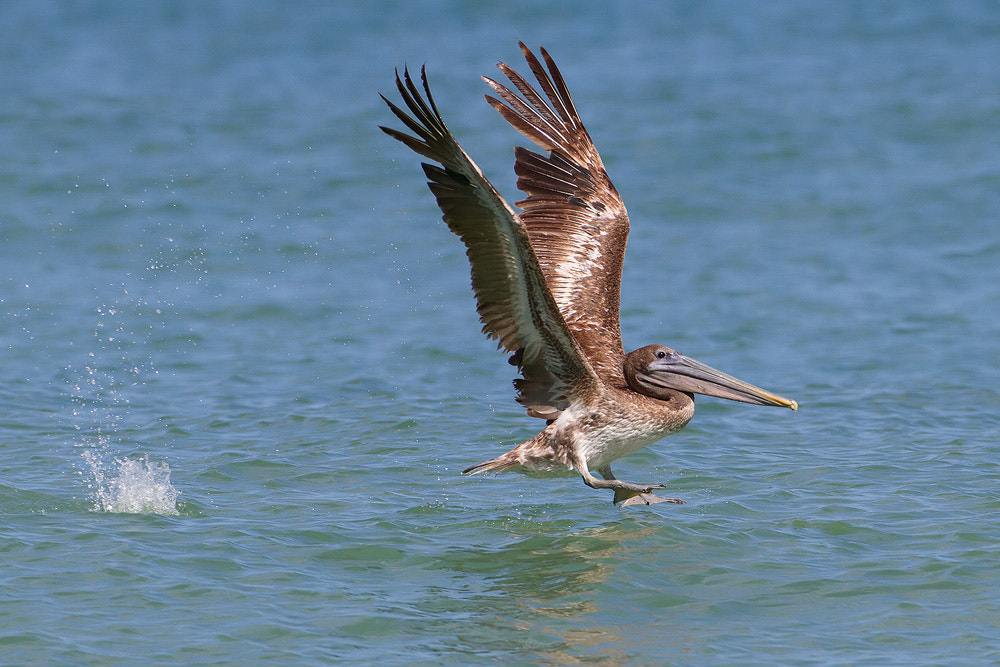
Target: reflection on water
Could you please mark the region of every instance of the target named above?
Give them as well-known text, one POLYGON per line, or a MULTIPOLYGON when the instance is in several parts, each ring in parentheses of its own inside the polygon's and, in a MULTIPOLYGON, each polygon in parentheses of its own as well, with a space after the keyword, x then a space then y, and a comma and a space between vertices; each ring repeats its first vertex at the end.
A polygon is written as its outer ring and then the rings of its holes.
POLYGON ((498 546, 483 544, 452 550, 444 554, 438 566, 459 575, 471 577, 478 592, 472 599, 490 610, 491 619, 479 619, 479 624, 493 628, 487 632, 499 643, 495 650, 508 650, 510 646, 503 646, 515 632, 523 648, 555 664, 578 663, 581 652, 612 660, 621 653, 615 647, 628 629, 616 624, 616 610, 607 608, 607 590, 617 588, 616 573, 621 565, 632 560, 634 551, 650 549, 645 541, 664 527, 652 524, 647 526, 631 521, 616 521, 582 530, 575 529, 572 521, 536 522, 518 520, 518 526, 503 525, 510 540, 498 546), (517 532, 516 536, 509 532, 513 527, 517 532))

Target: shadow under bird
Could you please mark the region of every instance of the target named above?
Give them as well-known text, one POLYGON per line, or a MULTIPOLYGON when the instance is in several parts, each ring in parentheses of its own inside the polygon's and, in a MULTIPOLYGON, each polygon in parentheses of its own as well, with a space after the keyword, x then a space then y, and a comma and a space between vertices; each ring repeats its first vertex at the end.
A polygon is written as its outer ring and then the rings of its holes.
POLYGON ((575 107, 559 70, 544 49, 539 50, 546 66, 522 43, 522 51, 538 88, 502 62, 498 66, 520 94, 491 79, 482 77, 500 98, 486 96, 487 101, 516 129, 547 152, 543 154, 520 147, 515 148, 517 185, 527 196, 515 211, 498 193, 443 123, 422 70, 423 96, 406 69, 395 81, 408 113, 382 95, 383 100, 412 134, 385 127, 380 129, 435 163, 422 165, 447 226, 465 242, 477 306, 484 332, 507 350, 522 376, 514 381, 517 398, 529 415, 547 421, 542 432, 503 455, 469 468, 464 473, 514 471, 537 476, 580 474, 588 487, 614 490, 614 501, 622 506, 682 501, 652 494, 659 484, 636 484, 616 479, 609 464, 685 427, 694 414, 694 393, 744 402, 797 409, 796 402, 741 381, 659 344, 624 353, 619 318, 620 282, 629 226, 626 210, 575 107))

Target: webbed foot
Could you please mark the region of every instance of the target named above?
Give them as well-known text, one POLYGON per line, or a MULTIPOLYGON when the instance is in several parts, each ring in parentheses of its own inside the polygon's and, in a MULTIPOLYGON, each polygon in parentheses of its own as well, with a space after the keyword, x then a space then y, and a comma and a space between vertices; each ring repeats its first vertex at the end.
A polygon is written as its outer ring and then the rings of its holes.
POLYGON ((612 488, 615 492, 613 502, 616 504, 621 503, 619 509, 629 506, 642 504, 649 505, 664 502, 679 504, 684 504, 683 500, 675 498, 664 498, 651 493, 652 489, 664 488, 664 485, 641 485, 618 480, 613 474, 608 464, 598 470, 605 481, 593 479, 589 481, 585 478, 585 482, 594 488, 612 488))
MULTIPOLYGON (((679 504, 684 504, 683 500, 676 498, 667 498, 644 492, 633 492, 620 490, 616 490, 613 502, 616 504, 620 503, 619 510, 632 505, 650 505, 665 502, 679 504)), ((662 484, 651 488, 663 488, 662 484)))

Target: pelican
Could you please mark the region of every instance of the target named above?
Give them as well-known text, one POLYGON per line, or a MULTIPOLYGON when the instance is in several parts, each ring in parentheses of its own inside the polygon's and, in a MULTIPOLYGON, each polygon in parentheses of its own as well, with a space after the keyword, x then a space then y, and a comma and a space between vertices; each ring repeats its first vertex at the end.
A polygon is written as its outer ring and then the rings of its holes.
POLYGON ((383 101, 412 134, 382 126, 383 131, 434 163, 421 165, 447 225, 464 242, 471 267, 472 286, 484 332, 506 350, 521 376, 514 380, 516 398, 528 415, 547 422, 537 435, 506 453, 462 471, 466 473, 513 471, 535 476, 579 474, 589 488, 614 490, 613 502, 622 506, 684 501, 652 494, 661 484, 637 484, 616 479, 609 464, 683 428, 693 418, 695 393, 748 403, 797 409, 796 402, 727 375, 663 345, 649 345, 626 354, 622 343, 619 312, 620 284, 629 226, 627 212, 575 107, 561 73, 545 49, 539 49, 546 67, 523 43, 519 44, 538 88, 504 63, 497 65, 521 95, 485 76, 483 80, 500 98, 485 95, 488 103, 519 132, 543 149, 545 154, 515 147, 517 187, 528 196, 517 203, 518 213, 504 200, 447 129, 430 92, 424 67, 421 71, 423 96, 405 67, 402 79, 396 70, 395 84, 408 113, 382 95, 383 101))

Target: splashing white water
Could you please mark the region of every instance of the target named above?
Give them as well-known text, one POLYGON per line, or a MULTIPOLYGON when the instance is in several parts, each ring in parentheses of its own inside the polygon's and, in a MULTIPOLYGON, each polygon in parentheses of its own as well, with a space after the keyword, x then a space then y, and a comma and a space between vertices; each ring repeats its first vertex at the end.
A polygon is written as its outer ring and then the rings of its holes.
MULTIPOLYGON (((96 309, 96 321, 92 331, 92 338, 83 350, 84 356, 81 362, 67 366, 68 395, 72 404, 72 425, 78 436, 73 444, 79 448, 82 461, 76 470, 85 479, 95 511, 122 513, 143 513, 178 515, 177 500, 179 492, 170 482, 170 467, 164 462, 151 462, 148 457, 114 456, 123 446, 134 452, 141 428, 132 416, 132 399, 143 395, 147 381, 160 375, 151 360, 155 347, 149 344, 153 334, 164 325, 163 302, 158 299, 151 305, 149 285, 142 282, 133 285, 120 284, 117 297, 102 301, 96 309)), ((158 270, 164 267, 157 264, 148 270, 158 270)))
POLYGON ((148 456, 142 459, 114 458, 112 466, 106 465, 99 454, 87 449, 82 455, 93 477, 94 501, 94 510, 117 513, 143 513, 167 515, 179 515, 176 504, 179 493, 170 482, 170 468, 165 462, 150 462, 148 456))

